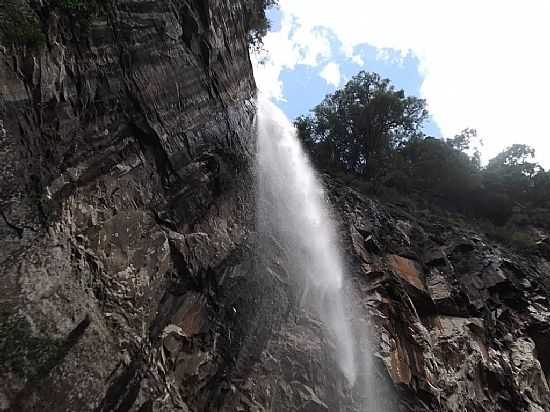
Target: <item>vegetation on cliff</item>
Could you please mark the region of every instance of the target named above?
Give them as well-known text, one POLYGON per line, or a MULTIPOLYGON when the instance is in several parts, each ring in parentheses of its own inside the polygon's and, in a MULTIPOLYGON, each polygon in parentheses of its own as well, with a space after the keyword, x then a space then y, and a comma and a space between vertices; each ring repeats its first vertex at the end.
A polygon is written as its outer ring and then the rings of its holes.
MULTIPOLYGON (((47 44, 47 33, 43 26, 43 22, 50 13, 54 12, 67 20, 68 24, 77 26, 76 32, 81 31, 85 33, 93 16, 104 13, 110 9, 111 5, 110 0, 52 0, 45 2, 28 2, 24 0, 5 0, 0 3, 0 44, 11 47, 34 49, 39 49, 47 44)), ((268 9, 274 7, 278 4, 278 0, 250 0, 245 17, 248 42, 252 48, 258 50, 263 46, 263 38, 270 29, 270 22, 266 14, 268 9)))
POLYGON ((24 7, 28 4, 19 2, 15 0, 4 0, 0 5, 0 38, 1 44, 9 46, 24 47, 33 49, 42 47, 46 42, 46 37, 42 30, 40 21, 30 7, 24 7))
POLYGON ((278 0, 253 0, 253 6, 247 18, 248 36, 248 40, 252 48, 257 50, 261 48, 263 44, 263 37, 266 35, 270 28, 270 22, 266 14, 267 10, 272 7, 274 7, 278 4, 278 0))
POLYGON ((0 43, 5 46, 14 47, 18 49, 37 50, 45 46, 48 41, 48 19, 51 14, 55 14, 63 19, 67 27, 73 27, 73 35, 84 38, 88 30, 92 17, 106 12, 110 6, 110 0, 51 0, 47 2, 30 2, 22 0, 4 0, 0 5, 0 43))
POLYGON ((531 147, 521 144, 516 144, 506 149, 485 166, 481 166, 479 149, 474 146, 481 142, 474 129, 467 129, 450 139, 441 139, 425 135, 422 131, 422 126, 428 115, 425 101, 413 96, 406 96, 403 90, 396 89, 388 79, 384 79, 374 73, 359 72, 342 89, 326 96, 320 104, 313 108, 310 115, 297 118, 295 123, 300 139, 309 151, 314 162, 322 169, 346 175, 370 189, 381 190, 392 188, 402 192, 413 192, 451 206, 471 215, 487 218, 498 225, 505 225, 517 209, 527 211, 550 206, 550 174, 534 161, 535 153, 531 147))

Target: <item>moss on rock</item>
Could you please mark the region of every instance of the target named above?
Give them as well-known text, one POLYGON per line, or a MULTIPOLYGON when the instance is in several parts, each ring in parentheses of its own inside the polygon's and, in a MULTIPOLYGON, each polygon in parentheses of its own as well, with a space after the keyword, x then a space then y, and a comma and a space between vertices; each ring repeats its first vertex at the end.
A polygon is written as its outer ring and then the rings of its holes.
POLYGON ((56 358, 56 355, 62 347, 62 341, 58 339, 52 339, 35 335, 32 330, 31 325, 24 316, 17 314, 2 314, 0 318, 0 368, 3 370, 9 370, 21 377, 26 378, 35 375, 41 370, 48 367, 51 360, 56 358))

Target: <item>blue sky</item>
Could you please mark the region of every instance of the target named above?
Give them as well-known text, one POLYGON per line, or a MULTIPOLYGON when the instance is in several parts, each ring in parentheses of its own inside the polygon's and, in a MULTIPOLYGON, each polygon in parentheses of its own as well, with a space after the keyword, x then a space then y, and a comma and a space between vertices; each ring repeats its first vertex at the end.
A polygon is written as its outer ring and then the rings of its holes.
MULTIPOLYGON (((418 70, 419 62, 415 57, 409 54, 402 59, 399 53, 388 50, 385 59, 377 58, 377 49, 367 44, 361 45, 355 48, 354 55, 359 56, 363 64, 359 64, 347 58, 343 51, 339 49, 337 39, 329 35, 332 50, 335 50, 330 59, 325 59, 319 64, 338 63, 341 77, 338 89, 342 87, 350 78, 361 70, 379 73, 382 77, 389 78, 398 89, 403 89, 407 95, 420 96, 420 89, 422 78, 418 70)), ((298 65, 293 69, 283 69, 280 76, 283 84, 283 93, 286 99, 277 103, 291 121, 301 115, 305 115, 328 94, 333 92, 338 88, 329 83, 319 75, 319 67, 313 67, 306 65, 298 65)), ((274 32, 281 29, 281 13, 278 9, 274 9, 269 12, 269 16, 274 32)), ((425 123, 424 132, 431 136, 439 137, 442 133, 431 118, 425 123)))
POLYGON ((476 128, 483 141, 482 160, 486 161, 514 143, 525 143, 536 148, 538 161, 548 168, 550 164, 550 129, 548 125, 550 86, 550 56, 547 41, 550 37, 550 0, 383 0, 279 0, 279 9, 270 13, 274 26, 264 39, 267 54, 255 57, 255 75, 260 90, 274 100, 291 119, 306 113, 327 94, 344 85, 346 80, 361 70, 374 71, 390 79, 397 88, 403 88, 407 94, 425 98, 432 117, 424 129, 427 134, 449 138, 466 128, 476 128))

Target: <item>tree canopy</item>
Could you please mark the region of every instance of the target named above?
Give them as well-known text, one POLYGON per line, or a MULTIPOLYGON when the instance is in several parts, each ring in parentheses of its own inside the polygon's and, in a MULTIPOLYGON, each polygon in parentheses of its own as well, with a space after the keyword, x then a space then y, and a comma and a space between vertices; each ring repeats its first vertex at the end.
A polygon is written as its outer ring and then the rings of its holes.
POLYGON ((343 169, 349 172, 364 174, 378 170, 376 165, 386 160, 393 150, 406 140, 421 135, 422 126, 428 114, 425 101, 414 97, 406 96, 403 90, 396 89, 388 79, 383 79, 377 74, 362 71, 351 79, 344 88, 326 96, 324 100, 312 110, 312 115, 299 117, 295 122, 299 137, 313 152, 314 158, 330 167, 343 169))
POLYGON ((247 16, 247 20, 248 40, 251 47, 256 50, 262 49, 263 44, 263 37, 266 35, 270 28, 270 22, 266 14, 267 10, 278 5, 278 0, 252 0, 252 7, 247 16))
POLYGON ((383 79, 377 74, 362 71, 351 79, 342 89, 326 96, 323 101, 312 109, 310 116, 301 116, 294 121, 297 133, 316 165, 325 170, 354 175, 371 182, 373 187, 392 187, 399 190, 416 191, 478 216, 484 216, 502 224, 509 217, 514 206, 541 206, 550 207, 550 174, 534 161, 535 150, 527 145, 517 144, 508 147, 482 167, 479 152, 475 143, 480 141, 475 129, 466 129, 450 139, 433 138, 424 134, 422 128, 428 114, 425 101, 413 96, 406 96, 403 90, 396 89, 388 79, 383 79))

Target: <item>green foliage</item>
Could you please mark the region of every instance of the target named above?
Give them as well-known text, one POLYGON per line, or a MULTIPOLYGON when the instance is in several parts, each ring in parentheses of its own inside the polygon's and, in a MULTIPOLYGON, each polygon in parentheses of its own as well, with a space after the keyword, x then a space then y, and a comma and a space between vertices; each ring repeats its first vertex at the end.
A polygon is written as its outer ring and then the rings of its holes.
POLYGON ((536 181, 543 185, 541 178, 536 178, 537 175, 544 172, 538 164, 528 161, 536 156, 534 149, 526 145, 520 144, 515 144, 502 152, 490 161, 484 172, 483 176, 485 188, 490 191, 504 193, 518 201, 528 201, 532 196, 536 181))
MULTIPOLYGON (((489 168, 494 168, 514 166, 520 166, 525 167, 532 166, 535 164, 526 161, 530 158, 535 158, 535 150, 529 146, 522 144, 514 144, 499 154, 493 159, 489 161, 489 168)), ((525 170, 532 170, 532 167, 527 169, 525 170)))
POLYGON ((62 341, 34 336, 30 325, 24 317, 15 315, 0 314, 0 368, 4 371, 10 370, 18 375, 22 377, 28 377, 36 374, 36 372, 45 366, 58 352, 61 347, 62 341))
POLYGON ((418 138, 412 139, 403 146, 399 152, 406 162, 408 176, 407 181, 419 190, 424 190, 442 198, 460 202, 479 187, 481 183, 479 163, 479 159, 475 156, 469 156, 464 150, 468 150, 470 143, 469 135, 464 133, 452 139, 446 140, 431 138, 418 138))
POLYGON ((0 4, 0 31, 3 44, 18 47, 25 47, 31 49, 38 49, 42 47, 46 44, 46 37, 41 28, 40 23, 36 16, 29 10, 25 10, 21 5, 16 2, 7 0, 0 4))
POLYGON ((488 237, 493 240, 505 245, 513 249, 524 252, 535 252, 537 249, 536 239, 529 233, 518 227, 509 224, 501 226, 497 226, 490 223, 487 223, 480 225, 488 237))
POLYGON ((248 39, 249 43, 253 49, 258 50, 262 48, 263 44, 263 37, 266 35, 270 28, 270 23, 266 13, 267 10, 278 5, 278 0, 253 0, 253 5, 247 17, 247 21, 248 39))
POLYGON ((545 210, 550 209, 550 174, 533 161, 535 153, 533 148, 520 144, 513 145, 492 159, 486 167, 482 167, 478 145, 482 144, 475 129, 466 129, 451 139, 440 139, 424 136, 421 127, 428 114, 423 100, 406 96, 402 90, 396 90, 389 81, 374 73, 359 72, 344 88, 329 95, 313 109, 311 115, 298 117, 294 123, 298 136, 316 164, 322 168, 338 175, 351 176, 354 186, 360 185, 362 189, 379 194, 390 188, 403 192, 413 191, 440 204, 473 216, 486 218, 498 226, 490 231, 495 239, 518 246, 532 242, 521 232, 506 225, 512 216, 518 217, 516 210, 545 210))
POLYGON ((397 90, 388 79, 383 79, 377 74, 362 71, 351 79, 344 88, 326 96, 324 100, 312 110, 312 116, 298 118, 295 123, 300 139, 312 150, 315 160, 324 167, 342 169, 346 171, 365 175, 374 174, 391 155, 393 150, 406 140, 421 134, 421 127, 428 114, 424 100, 406 96, 403 90, 397 90))
POLYGON ((550 172, 545 172, 541 169, 532 179, 532 200, 537 204, 550 203, 550 172))
POLYGON ((476 130, 468 129, 451 139, 446 140, 430 138, 412 139, 400 149, 399 153, 406 161, 400 166, 402 179, 408 187, 412 187, 446 201, 454 207, 473 215, 489 218, 492 222, 502 225, 512 216, 514 206, 519 203, 535 205, 550 200, 550 176, 538 165, 528 161, 534 154, 534 149, 524 145, 515 145, 507 149, 490 161, 488 166, 483 169, 480 165, 480 158, 478 150, 470 155, 472 139, 477 138, 476 130))
POLYGON ((2 44, 11 46, 37 49, 46 45, 47 38, 45 32, 41 25, 46 21, 49 13, 54 12, 62 16, 68 24, 75 27, 74 33, 85 33, 92 17, 108 10, 111 0, 51 0, 47 3, 41 4, 31 3, 35 9, 29 7, 28 3, 20 0, 2 0, 0 4, 0 32, 2 40, 2 44), (43 23, 39 20, 38 15, 42 16, 43 23))
POLYGON ((64 26, 71 28, 67 32, 71 34, 66 37, 66 41, 79 43, 88 41, 87 40, 91 23, 96 16, 108 15, 111 9, 111 0, 50 0, 50 7, 49 12, 53 12, 62 18, 64 26))
POLYGON ((52 8, 66 12, 73 13, 80 13, 91 14, 97 12, 101 7, 105 7, 107 4, 107 0, 54 0, 50 2, 52 8))
POLYGON ((80 20, 88 21, 91 17, 102 13, 109 9, 111 1, 107 0, 52 0, 50 4, 53 9, 56 10, 62 14, 71 17, 75 17, 80 20))
POLYGON ((68 10, 78 10, 82 9, 86 6, 86 2, 82 0, 58 0, 54 2, 51 3, 55 6, 68 10))

